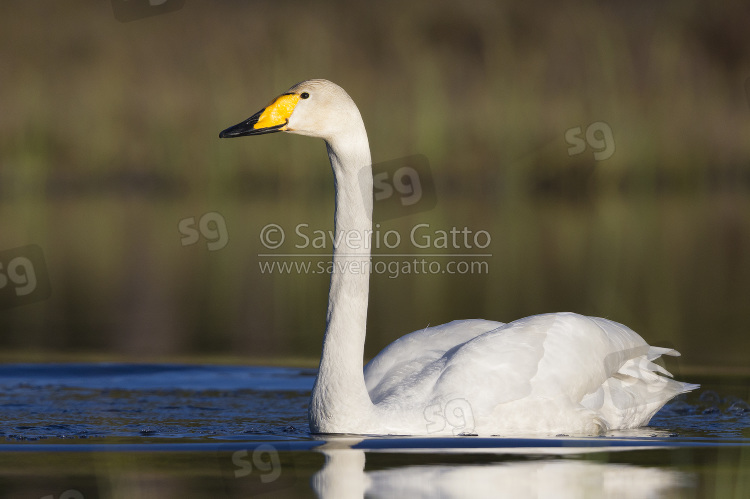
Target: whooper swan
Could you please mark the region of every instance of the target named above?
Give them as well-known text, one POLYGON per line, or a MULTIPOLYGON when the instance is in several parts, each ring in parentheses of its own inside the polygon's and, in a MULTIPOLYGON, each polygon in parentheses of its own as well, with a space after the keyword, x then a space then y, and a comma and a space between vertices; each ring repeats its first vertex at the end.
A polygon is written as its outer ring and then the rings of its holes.
POLYGON ((222 138, 285 132, 324 138, 335 179, 335 235, 344 234, 334 248, 326 326, 319 369, 309 404, 309 423, 312 433, 433 435, 503 435, 525 433, 597 434, 607 430, 632 428, 645 425, 668 400, 699 386, 672 380, 666 370, 652 362, 662 355, 680 355, 675 350, 650 346, 634 331, 611 320, 568 313, 553 313, 526 317, 507 324, 484 320, 460 320, 410 333, 389 345, 363 368, 369 276, 361 264, 370 260, 370 245, 362 243, 372 234, 372 171, 368 139, 361 115, 352 99, 341 87, 327 80, 317 79, 298 83, 248 119, 219 133, 222 138))

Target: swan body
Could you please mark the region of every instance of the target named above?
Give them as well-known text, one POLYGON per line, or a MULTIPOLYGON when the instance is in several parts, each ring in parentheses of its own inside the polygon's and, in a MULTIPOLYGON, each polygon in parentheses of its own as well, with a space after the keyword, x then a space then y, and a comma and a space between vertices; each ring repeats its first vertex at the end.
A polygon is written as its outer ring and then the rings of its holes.
POLYGON ((363 359, 369 286, 370 237, 372 233, 372 172, 368 139, 360 113, 347 92, 328 80, 310 80, 297 84, 248 119, 221 132, 220 138, 283 132, 324 138, 335 179, 336 195, 334 252, 326 325, 319 371, 313 388, 309 409, 310 430, 315 433, 428 435, 503 435, 523 433, 597 434, 607 430, 644 426, 669 399, 699 386, 673 380, 670 373, 652 362, 662 355, 680 355, 675 350, 650 346, 634 331, 611 320, 568 313, 534 315, 507 324, 483 320, 456 321, 410 333, 389 345, 363 368, 363 359))

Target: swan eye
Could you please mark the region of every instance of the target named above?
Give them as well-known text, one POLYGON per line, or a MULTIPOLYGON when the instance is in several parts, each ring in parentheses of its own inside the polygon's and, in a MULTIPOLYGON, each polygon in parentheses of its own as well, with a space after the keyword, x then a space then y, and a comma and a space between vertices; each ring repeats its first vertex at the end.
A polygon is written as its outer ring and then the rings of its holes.
POLYGON ((303 99, 305 99, 309 98, 309 93, 305 92, 304 92, 299 96, 303 99))

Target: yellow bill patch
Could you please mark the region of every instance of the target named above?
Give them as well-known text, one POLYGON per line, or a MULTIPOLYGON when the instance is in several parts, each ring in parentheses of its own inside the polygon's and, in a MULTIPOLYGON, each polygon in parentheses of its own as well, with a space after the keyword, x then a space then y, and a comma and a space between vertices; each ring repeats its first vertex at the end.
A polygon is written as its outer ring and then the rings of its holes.
POLYGON ((282 95, 277 98, 263 110, 257 122, 252 128, 257 129, 272 127, 284 124, 288 120, 301 96, 294 94, 289 95, 282 95))

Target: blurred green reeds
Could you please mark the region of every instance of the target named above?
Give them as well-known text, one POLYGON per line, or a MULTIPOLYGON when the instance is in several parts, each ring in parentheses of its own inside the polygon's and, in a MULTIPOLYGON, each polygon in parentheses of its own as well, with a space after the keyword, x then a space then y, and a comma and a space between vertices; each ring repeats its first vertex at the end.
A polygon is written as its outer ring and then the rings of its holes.
POLYGON ((736 0, 718 6, 692 1, 618 3, 406 2, 188 2, 180 11, 128 23, 115 21, 109 2, 2 2, 0 23, 0 251, 33 243, 43 248, 53 291, 49 300, 0 312, 0 345, 12 355, 33 352, 101 352, 139 359, 163 355, 318 356, 324 326, 328 275, 262 275, 259 269, 260 231, 269 222, 292 232, 297 224, 332 230, 333 184, 323 142, 281 134, 220 142, 217 132, 244 119, 299 80, 316 77, 336 81, 351 94, 363 114, 375 162, 417 154, 427 156, 436 187, 436 208, 380 224, 405 236, 416 223, 429 223, 432 229, 467 228, 492 234, 488 275, 376 275, 372 276, 367 356, 406 332, 458 318, 481 317, 505 322, 534 313, 569 310, 627 323, 653 344, 676 347, 685 355, 678 365, 747 368, 750 349, 750 102, 744 86, 750 75, 750 6, 736 0), (229 243, 221 250, 209 252, 204 241, 182 247, 179 220, 218 211, 226 221, 229 243), (616 147, 612 157, 596 162, 590 149, 569 157, 566 130, 604 121, 611 129, 616 147))

